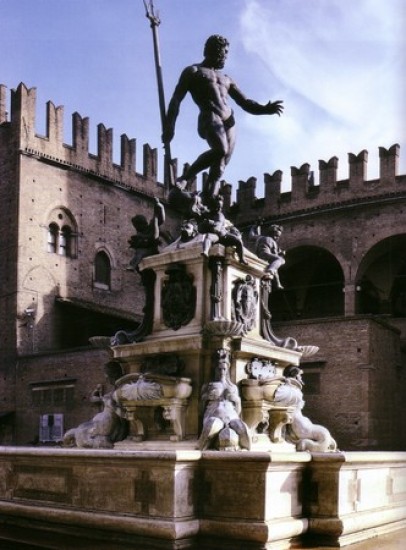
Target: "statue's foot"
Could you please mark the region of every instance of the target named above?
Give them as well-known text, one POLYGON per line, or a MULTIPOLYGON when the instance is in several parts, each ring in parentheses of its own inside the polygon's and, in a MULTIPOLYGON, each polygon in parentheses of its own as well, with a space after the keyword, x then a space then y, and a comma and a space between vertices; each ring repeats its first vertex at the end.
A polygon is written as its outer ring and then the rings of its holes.
POLYGON ((178 178, 177 179, 174 185, 177 188, 183 191, 184 190, 185 190, 188 184, 188 181, 182 176, 178 178))
POLYGON ((191 213, 196 215, 199 216, 203 216, 203 215, 208 213, 209 209, 201 202, 201 197, 197 194, 194 198, 193 203, 191 207, 191 213))

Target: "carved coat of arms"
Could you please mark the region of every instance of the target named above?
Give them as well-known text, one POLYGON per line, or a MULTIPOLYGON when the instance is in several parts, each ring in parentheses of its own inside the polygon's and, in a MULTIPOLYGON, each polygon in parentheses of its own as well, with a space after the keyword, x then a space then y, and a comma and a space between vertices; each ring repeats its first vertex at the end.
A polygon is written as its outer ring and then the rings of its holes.
POLYGON ((232 292, 233 314, 234 319, 242 323, 244 332, 246 333, 255 327, 258 302, 258 293, 254 278, 250 275, 248 275, 244 278, 237 279, 234 283, 234 287, 232 292))
POLYGON ((187 325, 194 317, 196 305, 196 289, 193 283, 193 277, 186 273, 185 266, 181 264, 175 264, 170 266, 165 273, 170 277, 164 281, 161 294, 161 301, 163 316, 163 321, 166 326, 174 330, 178 330, 182 326, 187 325))
POLYGON ((246 370, 249 375, 251 379, 263 380, 267 380, 275 377, 277 372, 275 364, 270 361, 264 360, 257 358, 253 358, 246 366, 246 370))

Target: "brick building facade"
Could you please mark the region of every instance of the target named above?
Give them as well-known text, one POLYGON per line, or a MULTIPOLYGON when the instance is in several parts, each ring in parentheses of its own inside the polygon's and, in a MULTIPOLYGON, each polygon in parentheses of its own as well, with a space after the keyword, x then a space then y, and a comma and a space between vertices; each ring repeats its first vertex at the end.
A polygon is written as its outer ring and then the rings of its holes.
POLYGON ((281 171, 264 175, 265 198, 256 198, 256 179, 240 182, 232 212, 235 222, 248 233, 249 226, 257 219, 263 219, 263 232, 269 224, 280 224, 284 229, 281 239, 281 246, 287 250, 286 263, 281 270, 281 279, 285 289, 272 296, 273 324, 283 337, 289 334, 305 342, 310 342, 321 347, 313 362, 303 362, 307 413, 313 420, 328 426, 332 430, 343 449, 405 449, 406 415, 402 401, 406 386, 406 177, 398 175, 399 146, 395 144, 388 149, 379 147, 380 171, 379 179, 367 180, 367 151, 349 155, 349 178, 344 180, 337 180, 338 159, 334 157, 327 162, 319 161, 319 180, 317 184, 308 164, 291 168, 291 192, 281 192, 281 171))
MULTIPOLYGON (((90 336, 110 336, 120 329, 133 329, 142 318, 143 294, 138 276, 127 268, 133 255, 127 241, 135 231, 130 219, 136 214, 143 214, 150 220, 155 197, 165 200, 166 188, 157 181, 157 152, 147 145, 143 146, 143 174, 136 171, 136 141, 121 135, 121 158, 119 166, 113 162, 113 132, 100 123, 97 128, 97 154, 89 154, 89 120, 76 113, 72 115, 72 145, 64 144, 63 109, 48 102, 46 109, 46 136, 38 136, 35 130, 36 90, 21 84, 11 95, 10 117, 7 116, 7 88, 0 86, 0 189, 1 195, 0 248, 2 260, 0 264, 0 359, 2 376, 0 394, 1 433, 3 441, 29 442, 38 439, 39 416, 47 414, 64 414, 64 423, 67 428, 94 414, 88 398, 95 385, 104 382, 103 366, 108 358, 107 352, 88 348, 90 336)), ((177 222, 168 211, 165 230, 175 229, 177 222)))
MULTIPOLYGON (((62 422, 65 430, 92 416, 96 412, 89 398, 97 384, 105 384, 103 369, 109 353, 88 346, 89 336, 113 334, 117 329, 134 327, 142 317, 143 295, 138 276, 127 269, 132 255, 127 240, 134 231, 130 219, 136 212, 151 216, 155 196, 166 202, 167 188, 157 181, 157 152, 145 144, 143 148, 143 172, 136 171, 136 141, 121 135, 121 163, 113 163, 113 130, 97 125, 97 154, 89 154, 89 121, 76 113, 72 116, 72 145, 64 144, 63 108, 47 103, 46 136, 38 136, 35 130, 36 92, 22 84, 11 95, 10 116, 7 116, 8 90, 0 85, 0 252, 0 317, 2 329, 0 336, 0 442, 24 444, 38 440, 57 439, 55 422, 62 422)), ((246 235, 254 221, 263 217, 263 228, 274 222, 283 225, 282 246, 288 250, 286 266, 280 271, 285 290, 272 295, 273 322, 278 334, 290 334, 301 342, 319 345, 320 353, 305 364, 306 413, 313 419, 329 427, 343 449, 404 449, 405 417, 401 399, 405 390, 406 288, 406 176, 397 175, 399 148, 396 144, 388 150, 380 147, 380 178, 367 181, 367 152, 349 156, 349 179, 337 181, 337 158, 319 162, 320 182, 316 185, 308 164, 292 169, 292 191, 281 194, 281 172, 265 175, 265 198, 256 199, 255 178, 239 184, 236 203, 230 206, 230 215, 246 235)), ((179 221, 168 207, 165 231, 175 236, 179 221)), ((230 205, 230 186, 224 185, 225 202, 230 205)))

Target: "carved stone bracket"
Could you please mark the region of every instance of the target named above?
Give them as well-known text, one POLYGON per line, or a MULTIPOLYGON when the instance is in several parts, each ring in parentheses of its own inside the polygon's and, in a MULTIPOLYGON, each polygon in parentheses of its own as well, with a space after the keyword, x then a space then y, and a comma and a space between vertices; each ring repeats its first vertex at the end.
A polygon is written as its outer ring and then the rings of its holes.
POLYGON ((248 426, 252 433, 267 433, 269 426, 269 411, 271 407, 270 403, 264 400, 257 400, 259 401, 245 402, 242 403, 242 416, 244 421, 248 426))
POLYGON ((185 420, 188 401, 192 391, 191 379, 182 377, 170 376, 153 373, 134 373, 125 376, 117 381, 117 388, 115 392, 115 397, 124 411, 126 419, 130 421, 130 430, 129 439, 140 441, 148 439, 152 432, 161 439, 164 435, 168 424, 173 432, 168 438, 172 441, 179 441, 185 438, 185 420))
POLYGON ((253 434, 264 434, 268 435, 272 443, 285 443, 285 439, 283 431, 284 427, 292 422, 294 407, 276 407, 266 400, 261 399, 256 401, 246 401, 242 403, 242 417, 244 421, 248 426, 253 434))
POLYGON ((175 442, 183 440, 185 435, 185 416, 188 403, 185 399, 168 398, 170 399, 158 399, 146 400, 128 401, 125 403, 126 417, 130 424, 130 431, 129 438, 135 441, 142 441, 148 438, 148 430, 145 419, 143 421, 143 409, 153 408, 156 409, 161 408, 163 419, 169 421, 173 432, 169 437, 170 440, 175 442))
POLYGON ((273 443, 280 443, 285 442, 285 438, 283 432, 284 427, 288 424, 292 423, 294 411, 294 407, 278 407, 272 406, 269 411, 269 434, 270 438, 273 443))

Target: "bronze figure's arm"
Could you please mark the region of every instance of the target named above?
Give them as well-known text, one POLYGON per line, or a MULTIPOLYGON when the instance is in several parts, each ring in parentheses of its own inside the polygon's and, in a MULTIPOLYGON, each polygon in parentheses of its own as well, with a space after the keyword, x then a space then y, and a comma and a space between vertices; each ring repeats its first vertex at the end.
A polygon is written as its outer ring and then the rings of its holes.
POLYGON ((266 114, 270 115, 277 114, 279 117, 282 113, 284 108, 282 100, 278 100, 273 102, 269 101, 268 103, 264 105, 246 97, 232 80, 229 89, 229 95, 242 109, 251 114, 256 115, 266 114))
POLYGON ((175 132, 175 127, 180 108, 181 103, 185 97, 189 90, 189 83, 192 67, 188 67, 183 70, 168 106, 162 137, 162 141, 164 144, 172 142, 175 132))

